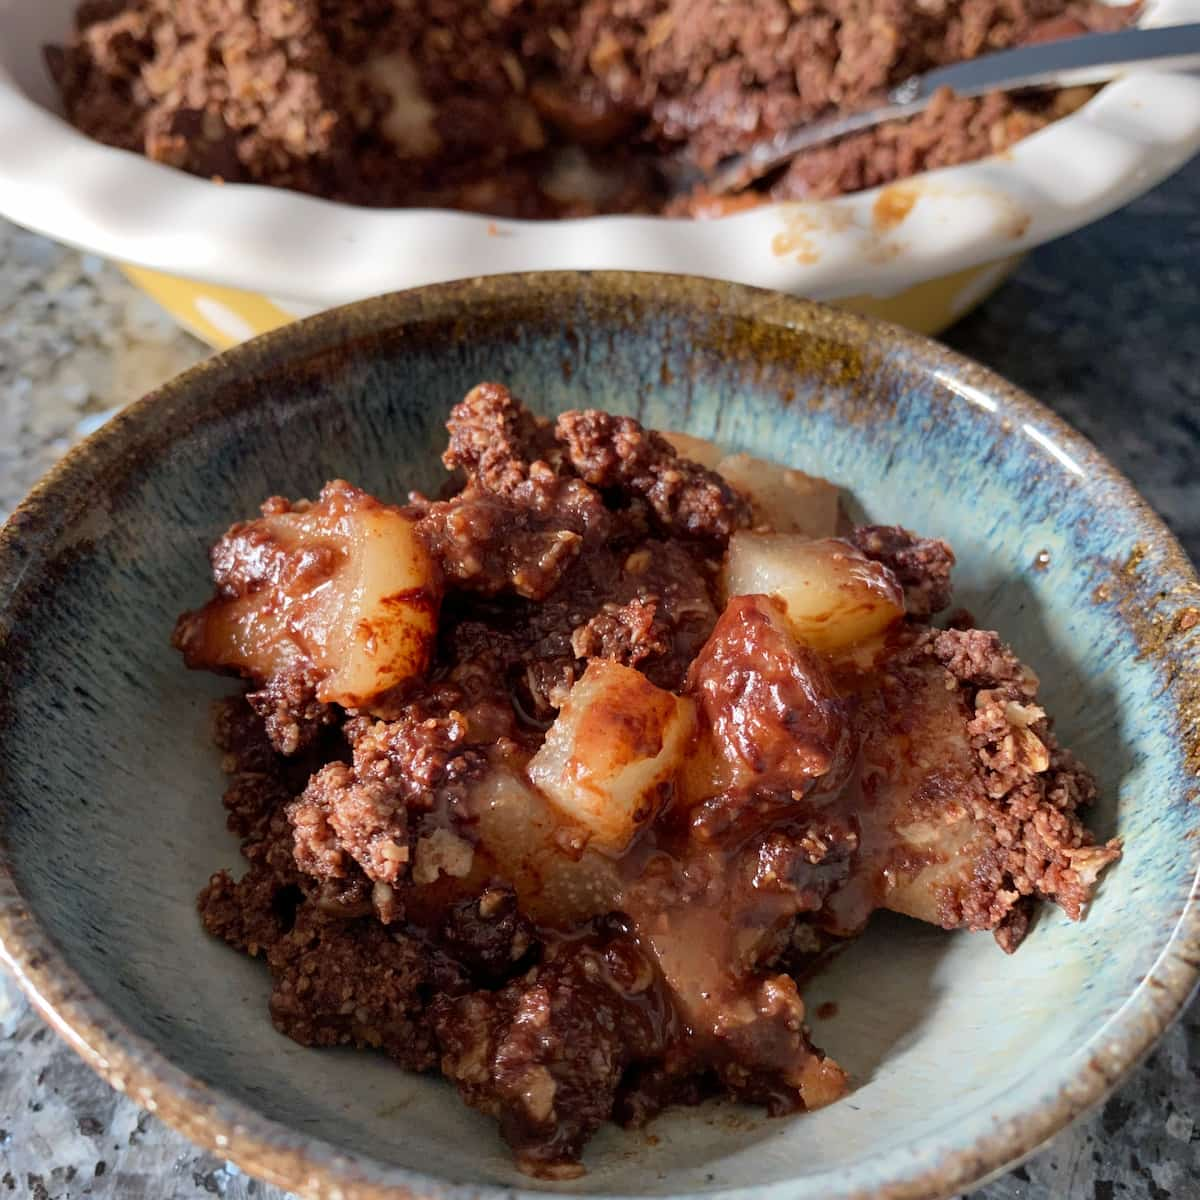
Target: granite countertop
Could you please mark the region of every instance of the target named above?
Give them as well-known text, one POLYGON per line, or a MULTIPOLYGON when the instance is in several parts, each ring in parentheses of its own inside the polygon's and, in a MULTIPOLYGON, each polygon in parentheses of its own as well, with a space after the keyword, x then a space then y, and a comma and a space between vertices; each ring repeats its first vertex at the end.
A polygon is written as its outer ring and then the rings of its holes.
MULTIPOLYGON (((1200 161, 1119 214, 1033 254, 1010 283, 945 339, 1023 386, 1089 436, 1134 482, 1177 532, 1194 560, 1200 560, 1200 161)), ((197 360, 204 351, 106 265, 0 224, 0 517, 64 449, 111 411, 197 360)), ((198 1150, 101 1082, 34 1016, 13 986, 0 975, 0 1198, 178 1200, 214 1194, 230 1200, 281 1200, 283 1193, 198 1150)), ((970 1194, 969 1200, 1185 1200, 1200 1195, 1200 1014, 1197 1002, 1113 1098, 1017 1170, 970 1194)))

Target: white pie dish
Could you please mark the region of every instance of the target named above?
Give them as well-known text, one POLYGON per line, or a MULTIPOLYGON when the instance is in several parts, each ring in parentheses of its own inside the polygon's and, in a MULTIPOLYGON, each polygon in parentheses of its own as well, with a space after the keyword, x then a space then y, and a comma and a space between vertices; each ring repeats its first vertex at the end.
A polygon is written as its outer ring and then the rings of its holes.
MULTIPOLYGON (((558 222, 522 222, 437 210, 399 209, 367 210, 261 186, 216 184, 91 141, 62 120, 41 48, 66 37, 76 0, 0 0, 0 216, 135 269, 135 278, 181 319, 213 344, 227 344, 300 315, 377 293, 475 275, 546 269, 626 269, 705 275, 837 302, 929 331, 943 327, 987 295, 1022 252, 1093 221, 1148 190, 1200 149, 1200 77, 1142 73, 1120 79, 1075 113, 1016 145, 1004 156, 925 174, 904 185, 914 202, 902 221, 880 220, 879 189, 823 202, 770 205, 715 221, 610 216, 558 222)), ((1169 24, 1200 20, 1200 0, 1149 0, 1142 23, 1169 24)))

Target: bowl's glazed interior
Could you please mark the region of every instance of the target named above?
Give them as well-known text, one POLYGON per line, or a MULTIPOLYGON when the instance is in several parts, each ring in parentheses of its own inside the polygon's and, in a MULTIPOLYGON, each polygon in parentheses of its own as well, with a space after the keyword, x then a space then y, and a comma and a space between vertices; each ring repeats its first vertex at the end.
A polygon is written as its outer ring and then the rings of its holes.
POLYGON ((341 475, 387 498, 438 485, 442 422, 450 406, 479 379, 501 379, 541 412, 591 405, 634 414, 651 426, 685 430, 834 479, 870 517, 949 538, 959 556, 957 601, 1004 634, 1039 672, 1062 739, 1097 770, 1104 794, 1091 822, 1101 836, 1123 835, 1127 849, 1082 925, 1046 909, 1017 955, 1008 959, 987 935, 950 935, 898 919, 882 921, 806 991, 810 1009, 833 1000, 837 1015, 813 1022, 815 1038, 851 1071, 853 1094, 816 1114, 777 1120, 726 1105, 667 1113, 644 1135, 604 1129, 585 1156, 590 1173, 567 1191, 648 1195, 755 1189, 792 1199, 946 1194, 1023 1153, 1104 1091, 1179 1007, 1195 975, 1196 931, 1189 900, 1198 857, 1196 694, 1196 582, 1171 537, 1097 454, 1038 407, 934 344, 801 302, 725 285, 660 277, 550 275, 491 279, 383 298, 288 328, 203 366, 117 419, 45 483, 0 540, 0 794, 3 798, 0 922, 8 954, 102 1068, 191 1132, 293 1187, 335 1194, 330 1180, 404 1183, 429 1196, 450 1186, 526 1188, 489 1120, 465 1108, 447 1084, 408 1075, 371 1053, 302 1049, 271 1029, 266 969, 203 934, 192 902, 212 870, 239 863, 236 841, 223 828, 217 755, 208 739, 207 703, 232 685, 186 672, 167 642, 175 615, 207 594, 207 544, 269 494, 313 495, 325 479, 341 475), (223 1094, 184 1087, 180 1071, 223 1094))

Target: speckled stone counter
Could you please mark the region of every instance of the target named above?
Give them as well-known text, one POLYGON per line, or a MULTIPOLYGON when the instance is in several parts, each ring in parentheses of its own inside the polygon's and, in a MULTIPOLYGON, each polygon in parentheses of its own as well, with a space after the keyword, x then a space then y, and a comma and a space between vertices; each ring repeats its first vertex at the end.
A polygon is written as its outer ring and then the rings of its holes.
MULTIPOLYGON (((1031 256, 1013 281, 947 337, 951 345, 997 369, 1049 404, 1092 439, 1124 470, 1178 532, 1193 558, 1200 560, 1200 167, 1199 163, 1122 213, 1031 256)), ((111 411, 196 360, 204 351, 131 289, 112 268, 0 225, 0 515, 7 511, 57 455, 111 411)), ((0 1197, 66 1200, 84 1196, 125 1200, 172 1200, 217 1195, 233 1200, 281 1200, 281 1192, 196 1149, 98 1080, 36 1019, 11 985, 0 975, 0 1197)), ((1101 1109, 1063 1134, 1024 1166, 971 1193, 970 1200, 1189 1200, 1200 1196, 1200 1002, 1168 1034, 1155 1053, 1101 1109)))

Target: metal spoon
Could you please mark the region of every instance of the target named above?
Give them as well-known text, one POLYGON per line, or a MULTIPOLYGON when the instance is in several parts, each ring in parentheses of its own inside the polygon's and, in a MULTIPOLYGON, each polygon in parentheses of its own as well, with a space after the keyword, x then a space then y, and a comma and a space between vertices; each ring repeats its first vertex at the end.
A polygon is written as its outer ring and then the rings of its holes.
POLYGON ((817 120, 795 129, 783 131, 720 163, 708 179, 693 168, 689 182, 682 173, 674 182, 678 190, 699 184, 707 195, 720 196, 743 190, 762 176, 783 165, 803 150, 886 122, 915 116, 926 108, 939 90, 947 88, 964 98, 1031 88, 1057 88, 1103 82, 1140 69, 1183 70, 1200 68, 1200 22, 1163 27, 1139 28, 1056 40, 993 53, 910 78, 888 92, 883 103, 868 110, 817 120))

